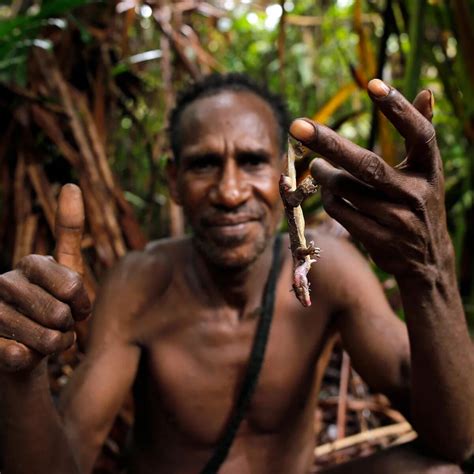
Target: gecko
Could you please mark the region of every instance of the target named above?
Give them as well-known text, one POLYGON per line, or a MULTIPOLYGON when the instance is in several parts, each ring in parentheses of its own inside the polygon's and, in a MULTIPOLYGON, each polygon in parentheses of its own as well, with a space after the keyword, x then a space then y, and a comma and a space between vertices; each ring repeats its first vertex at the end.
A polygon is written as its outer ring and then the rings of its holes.
POLYGON ((279 188, 284 207, 285 213, 288 223, 288 228, 293 264, 293 282, 292 286, 297 298, 304 307, 311 306, 309 283, 307 276, 313 262, 314 264, 320 256, 320 248, 316 247, 313 241, 307 243, 304 232, 305 228, 305 223, 301 204, 304 199, 317 191, 319 187, 311 176, 307 177, 297 186, 295 163, 295 159, 302 157, 302 145, 297 143, 294 147, 289 138, 288 144, 287 163, 287 175, 282 174, 280 178, 279 188))

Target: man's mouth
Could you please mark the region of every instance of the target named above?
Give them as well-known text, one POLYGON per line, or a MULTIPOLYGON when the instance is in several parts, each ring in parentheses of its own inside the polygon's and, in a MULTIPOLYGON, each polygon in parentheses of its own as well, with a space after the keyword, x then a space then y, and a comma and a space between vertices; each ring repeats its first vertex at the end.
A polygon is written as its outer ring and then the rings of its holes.
POLYGON ((215 235, 234 237, 242 237, 248 233, 250 226, 257 221, 256 219, 248 216, 228 216, 206 220, 206 226, 211 233, 215 235))
POLYGON ((242 225, 249 223, 254 221, 254 219, 244 218, 246 219, 222 219, 209 221, 208 224, 209 227, 230 227, 242 225))

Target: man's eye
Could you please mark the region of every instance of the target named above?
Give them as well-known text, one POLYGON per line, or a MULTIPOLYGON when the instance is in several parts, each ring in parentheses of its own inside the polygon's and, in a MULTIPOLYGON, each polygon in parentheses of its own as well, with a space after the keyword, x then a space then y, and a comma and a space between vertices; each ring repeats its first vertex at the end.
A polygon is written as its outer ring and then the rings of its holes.
POLYGON ((268 162, 268 158, 265 156, 261 154, 251 153, 244 153, 239 155, 239 163, 243 166, 252 168, 256 168, 268 162))
POLYGON ((212 155, 205 155, 198 157, 194 158, 189 161, 188 168, 195 171, 202 171, 209 170, 219 165, 219 160, 216 156, 212 155))

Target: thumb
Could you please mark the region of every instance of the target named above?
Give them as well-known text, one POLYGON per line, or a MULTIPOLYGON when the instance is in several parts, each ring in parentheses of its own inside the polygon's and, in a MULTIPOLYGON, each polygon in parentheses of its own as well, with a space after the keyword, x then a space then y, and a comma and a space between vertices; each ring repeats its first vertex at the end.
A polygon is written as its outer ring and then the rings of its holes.
POLYGON ((426 89, 418 93, 413 102, 413 105, 427 120, 432 121, 434 104, 434 95, 430 90, 426 89))
POLYGON ((66 266, 82 275, 84 274, 83 261, 81 251, 81 244, 84 227, 85 215, 82 193, 79 187, 73 184, 67 184, 63 186, 59 195, 55 221, 56 246, 55 251, 56 260, 61 264, 66 266))

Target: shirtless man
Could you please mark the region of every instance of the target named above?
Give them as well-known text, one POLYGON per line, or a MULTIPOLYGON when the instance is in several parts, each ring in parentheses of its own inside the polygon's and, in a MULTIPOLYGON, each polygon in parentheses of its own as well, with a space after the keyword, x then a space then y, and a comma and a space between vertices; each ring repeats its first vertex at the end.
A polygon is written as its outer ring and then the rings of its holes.
MULTIPOLYGON (((194 237, 158 241, 142 252, 132 252, 107 276, 93 311, 88 352, 66 388, 58 415, 48 391, 46 356, 65 349, 73 342, 73 321, 84 317, 90 309, 79 275, 63 265, 80 271, 79 245, 83 216, 78 189, 68 186, 59 201, 56 261, 50 257, 28 256, 0 279, 0 354, 3 431, 4 474, 90 473, 99 450, 126 395, 134 387, 136 413, 128 467, 130 474, 197 474, 204 467, 225 429, 239 393, 259 317, 263 291, 272 263, 272 247, 282 214, 278 183, 284 164, 285 115, 278 103, 236 75, 204 81, 182 98, 171 122, 174 159, 169 169, 171 195, 184 209, 194 237)), ((474 357, 456 284, 453 253, 445 222, 442 167, 431 122, 432 100, 429 91, 420 92, 413 107, 397 92, 376 79, 368 85, 371 97, 407 141, 407 161, 393 170, 377 156, 350 143, 327 128, 299 118, 290 126, 292 135, 328 159, 314 161, 310 171, 322 186, 325 209, 363 243, 381 269, 393 273, 399 283, 407 321, 406 326, 394 315, 365 259, 346 241, 315 232, 312 237, 325 253, 310 273, 313 307, 304 309, 290 291, 292 267, 287 236, 283 240, 283 262, 277 282, 275 308, 265 358, 256 390, 229 454, 219 472, 223 474, 301 474, 309 471, 314 446, 313 415, 317 392, 317 361, 326 340, 333 331, 339 331, 356 369, 373 389, 385 393, 409 416, 424 447, 443 462, 407 457, 401 468, 392 450, 345 472, 404 472, 460 472, 444 462, 460 462, 474 452, 474 357)))

